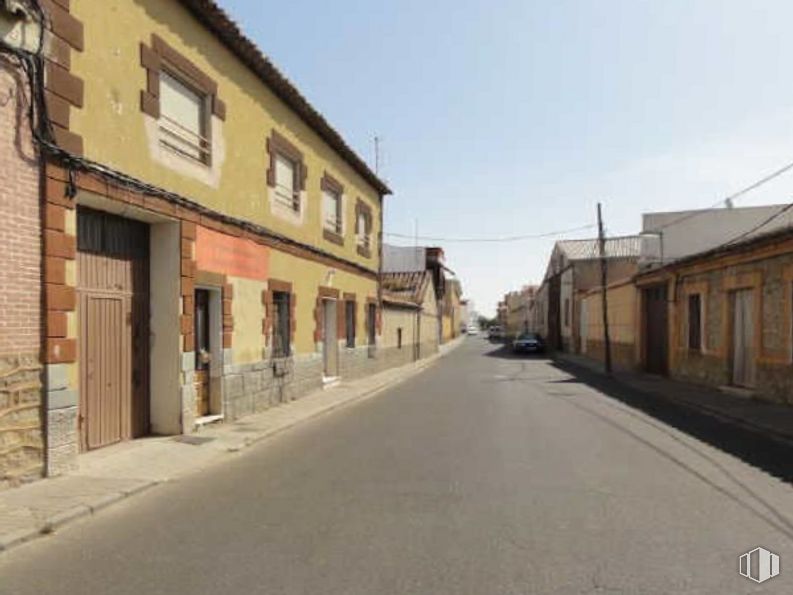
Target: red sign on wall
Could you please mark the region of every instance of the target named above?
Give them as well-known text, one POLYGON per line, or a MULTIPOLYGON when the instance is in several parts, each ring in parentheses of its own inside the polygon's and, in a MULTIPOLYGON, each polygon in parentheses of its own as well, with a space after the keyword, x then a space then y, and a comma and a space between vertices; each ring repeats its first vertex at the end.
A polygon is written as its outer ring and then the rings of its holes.
POLYGON ((268 277, 270 248, 258 244, 248 239, 234 237, 199 226, 197 226, 196 253, 197 268, 202 271, 213 272, 231 276, 265 281, 268 277))

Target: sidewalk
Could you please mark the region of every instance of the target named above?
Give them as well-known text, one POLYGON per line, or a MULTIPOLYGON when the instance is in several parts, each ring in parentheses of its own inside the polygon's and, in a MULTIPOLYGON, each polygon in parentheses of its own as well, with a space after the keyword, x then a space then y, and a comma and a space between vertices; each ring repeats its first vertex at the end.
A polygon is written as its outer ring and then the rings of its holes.
POLYGON ((72 521, 95 513, 106 507, 165 482, 193 473, 207 466, 227 460, 230 456, 295 425, 344 406, 369 398, 418 374, 461 345, 462 339, 443 346, 439 354, 422 361, 386 371, 360 380, 340 383, 332 388, 321 390, 295 401, 231 423, 205 427, 195 434, 172 437, 155 437, 137 440, 84 454, 80 458, 78 470, 66 476, 43 480, 17 488, 0 492, 0 552, 42 535, 48 534, 72 521))
MULTIPOLYGON (((702 386, 634 372, 622 371, 615 371, 612 376, 613 380, 625 387, 671 401, 724 421, 761 434, 789 446, 793 444, 793 407, 742 397, 710 387, 702 386)), ((559 362, 573 365, 605 376, 602 363, 580 355, 557 353, 554 358, 559 362)))

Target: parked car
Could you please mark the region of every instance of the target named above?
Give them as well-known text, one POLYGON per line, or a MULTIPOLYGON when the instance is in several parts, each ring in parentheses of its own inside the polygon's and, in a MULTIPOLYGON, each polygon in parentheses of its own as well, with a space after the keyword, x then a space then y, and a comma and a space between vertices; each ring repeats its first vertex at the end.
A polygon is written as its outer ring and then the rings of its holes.
POLYGON ((503 329, 499 326, 493 326, 488 329, 488 339, 491 341, 500 341, 504 339, 504 333, 503 329))
POLYGON ((513 345, 513 351, 516 353, 543 353, 545 350, 545 345, 541 336, 536 333, 524 333, 514 340, 513 345))

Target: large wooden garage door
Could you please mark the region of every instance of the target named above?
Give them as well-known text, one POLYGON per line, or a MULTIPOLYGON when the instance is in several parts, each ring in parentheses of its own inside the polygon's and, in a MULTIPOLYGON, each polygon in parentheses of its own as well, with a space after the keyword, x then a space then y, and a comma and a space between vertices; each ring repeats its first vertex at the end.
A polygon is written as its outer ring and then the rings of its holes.
POLYGON ((82 449, 88 450, 145 435, 149 426, 149 327, 149 282, 148 225, 93 210, 80 208, 78 212, 78 270, 80 373, 80 424, 82 449))

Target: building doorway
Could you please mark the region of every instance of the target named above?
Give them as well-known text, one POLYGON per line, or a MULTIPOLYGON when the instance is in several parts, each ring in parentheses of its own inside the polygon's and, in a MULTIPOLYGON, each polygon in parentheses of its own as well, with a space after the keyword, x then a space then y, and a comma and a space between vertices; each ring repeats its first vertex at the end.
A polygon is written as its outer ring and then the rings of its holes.
POLYGON ((77 271, 80 371, 79 425, 81 450, 85 451, 146 435, 149 431, 149 228, 146 224, 80 206, 77 212, 78 237, 77 271))
POLYGON ((644 323, 645 331, 644 336, 645 368, 648 373, 663 375, 668 375, 668 290, 666 284, 644 289, 644 323))
MULTIPOLYGON (((376 347, 377 321, 377 304, 369 303, 366 310, 367 330, 368 356, 371 358, 375 357, 376 347)), ((439 344, 443 343, 442 330, 442 319, 439 313, 438 323, 439 322, 438 334, 439 338, 439 344)))
POLYGON ((194 306, 195 310, 194 318, 195 332, 195 372, 196 414, 199 418, 209 415, 211 411, 211 378, 210 373, 212 358, 212 346, 210 326, 211 321, 210 314, 210 292, 205 289, 196 289, 195 294, 194 306))
POLYGON ((753 388, 755 384, 755 350, 754 297, 752 289, 743 289, 731 293, 732 325, 732 360, 731 381, 733 385, 745 388, 753 388))
POLYGON ((338 328, 337 301, 334 299, 323 299, 323 342, 324 376, 327 378, 335 378, 339 376, 338 365, 338 328))

